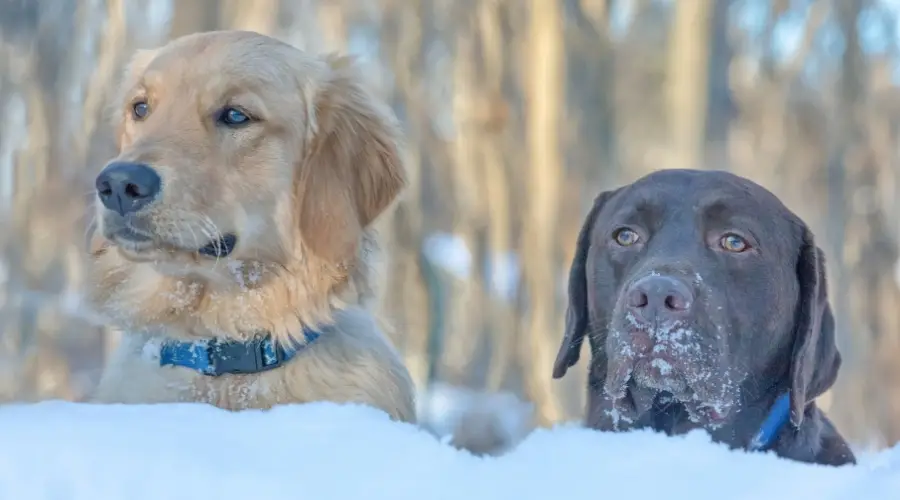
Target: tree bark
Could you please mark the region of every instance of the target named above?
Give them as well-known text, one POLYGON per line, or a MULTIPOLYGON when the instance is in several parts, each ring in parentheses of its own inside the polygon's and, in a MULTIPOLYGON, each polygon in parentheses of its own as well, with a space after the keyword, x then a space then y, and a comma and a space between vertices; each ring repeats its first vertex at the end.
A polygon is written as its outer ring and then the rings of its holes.
POLYGON ((667 79, 668 119, 672 149, 669 165, 673 168, 705 168, 704 160, 709 83, 710 29, 716 0, 690 0, 676 3, 670 42, 667 79))
POLYGON ((526 86, 527 139, 530 162, 527 175, 528 206, 521 251, 527 295, 526 342, 522 342, 525 371, 525 386, 530 399, 535 403, 538 422, 545 425, 562 419, 562 408, 549 376, 555 353, 555 342, 562 330, 561 316, 556 306, 559 301, 557 293, 561 275, 558 266, 557 231, 561 175, 564 171, 561 153, 560 125, 565 95, 565 71, 562 10, 557 0, 532 0, 528 51, 530 55, 526 86))

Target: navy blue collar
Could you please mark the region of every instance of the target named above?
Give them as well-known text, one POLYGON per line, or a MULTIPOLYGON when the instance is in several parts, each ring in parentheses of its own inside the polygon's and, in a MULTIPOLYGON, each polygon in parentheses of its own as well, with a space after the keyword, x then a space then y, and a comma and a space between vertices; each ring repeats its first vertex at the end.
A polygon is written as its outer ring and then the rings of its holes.
POLYGON ((790 419, 790 393, 786 392, 778 397, 770 409, 760 428, 751 440, 747 448, 751 451, 760 451, 768 449, 775 441, 783 427, 790 419))
POLYGON ((281 366, 293 358, 297 353, 320 337, 319 332, 304 328, 303 332, 305 343, 286 346, 276 343, 269 334, 244 342, 214 339, 189 342, 169 340, 162 344, 160 354, 160 366, 175 366, 189 368, 209 376, 219 376, 225 374, 251 374, 270 370, 281 366))

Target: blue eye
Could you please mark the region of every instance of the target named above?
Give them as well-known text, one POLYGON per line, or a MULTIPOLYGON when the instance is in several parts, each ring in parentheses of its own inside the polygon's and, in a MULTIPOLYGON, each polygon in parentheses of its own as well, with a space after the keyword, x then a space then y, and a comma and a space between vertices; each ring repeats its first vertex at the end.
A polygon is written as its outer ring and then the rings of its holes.
POLYGON ((251 120, 247 114, 236 108, 230 107, 224 109, 220 117, 220 121, 227 126, 238 126, 248 124, 251 120))
POLYGON ((145 101, 136 101, 132 106, 132 115, 135 120, 142 120, 148 116, 149 112, 149 104, 145 101))

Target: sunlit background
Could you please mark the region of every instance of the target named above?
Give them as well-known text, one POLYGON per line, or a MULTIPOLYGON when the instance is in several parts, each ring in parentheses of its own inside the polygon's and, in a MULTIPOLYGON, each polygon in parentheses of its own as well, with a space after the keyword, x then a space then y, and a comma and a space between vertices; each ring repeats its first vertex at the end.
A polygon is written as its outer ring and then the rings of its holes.
POLYGON ((393 336, 423 394, 436 384, 513 393, 533 403, 539 425, 582 417, 586 374, 584 361, 562 381, 551 380, 551 365, 562 333, 566 275, 581 222, 596 194, 656 169, 678 167, 727 169, 768 186, 812 226, 829 259, 830 289, 844 362, 837 386, 820 401, 846 435, 860 446, 878 448, 900 441, 900 325, 898 263, 900 169, 900 1, 852 0, 180 0, 0 0, 0 361, 0 400, 83 399, 96 384, 104 358, 118 338, 82 304, 84 224, 92 177, 115 152, 103 112, 111 88, 132 51, 201 29, 238 28, 268 33, 312 51, 346 51, 359 55, 377 88, 405 125, 410 186, 394 213, 379 223, 388 258, 382 277, 381 313, 396 327, 393 336))

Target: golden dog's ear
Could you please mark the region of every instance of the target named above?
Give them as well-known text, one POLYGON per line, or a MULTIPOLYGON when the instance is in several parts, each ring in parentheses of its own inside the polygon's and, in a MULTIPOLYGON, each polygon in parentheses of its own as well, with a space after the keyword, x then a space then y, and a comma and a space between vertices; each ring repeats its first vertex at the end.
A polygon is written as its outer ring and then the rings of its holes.
POLYGON ((400 132, 392 113, 372 96, 366 88, 357 66, 350 57, 326 56, 327 77, 314 92, 312 113, 313 133, 308 145, 309 151, 298 175, 299 221, 302 238, 310 250, 320 258, 333 263, 342 263, 352 259, 358 249, 362 230, 371 224, 395 199, 406 183, 404 166, 400 156, 400 132))

